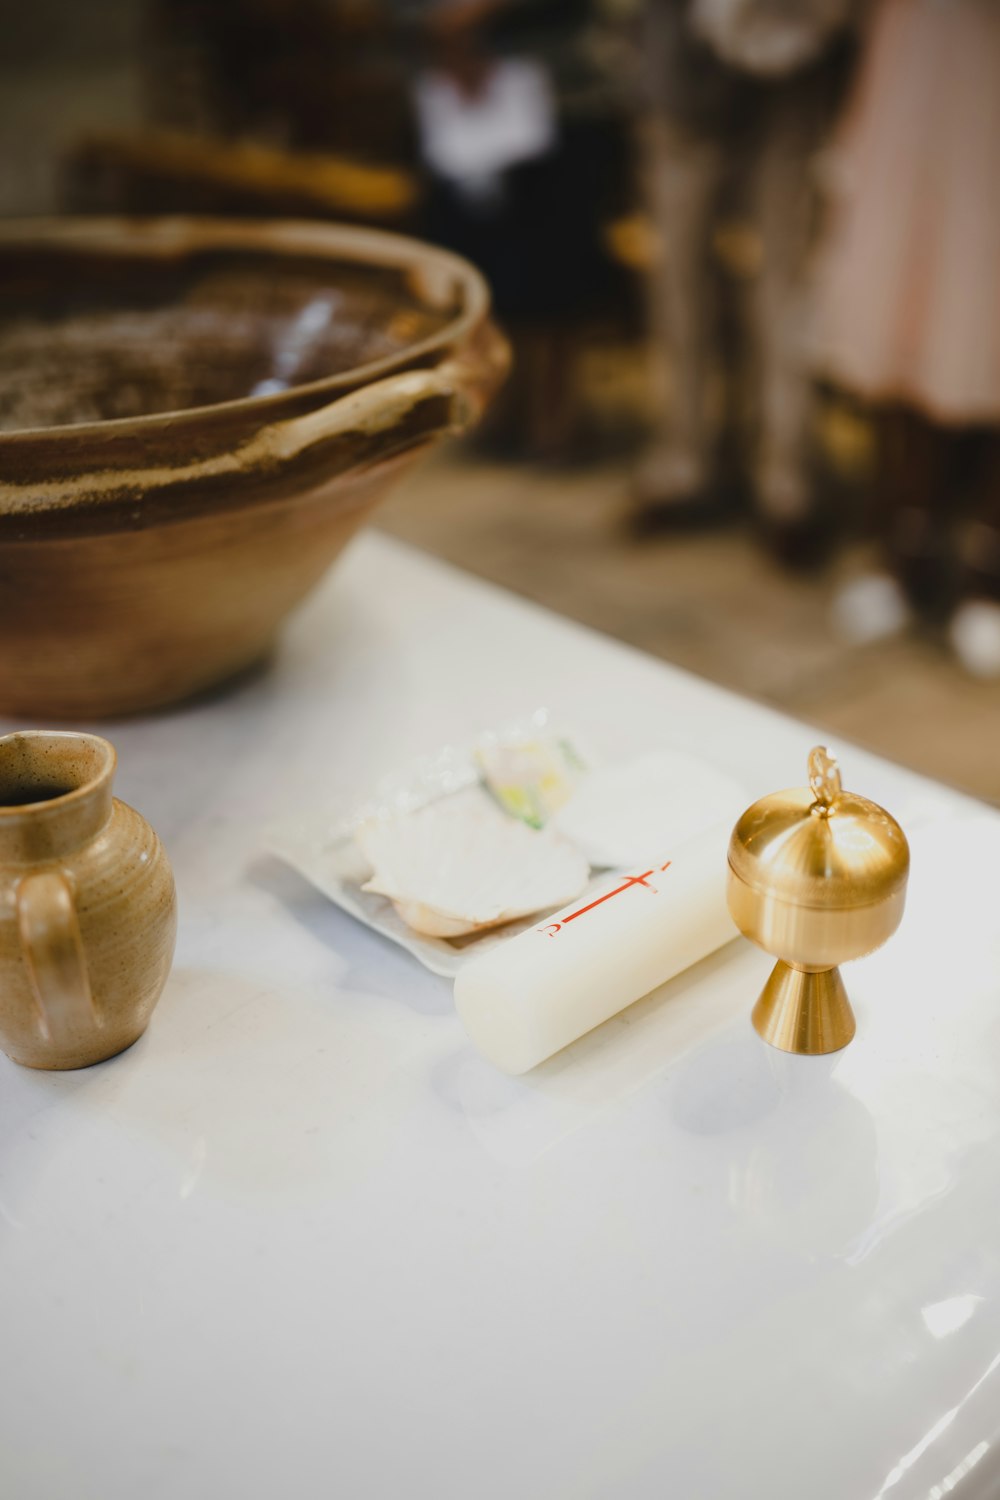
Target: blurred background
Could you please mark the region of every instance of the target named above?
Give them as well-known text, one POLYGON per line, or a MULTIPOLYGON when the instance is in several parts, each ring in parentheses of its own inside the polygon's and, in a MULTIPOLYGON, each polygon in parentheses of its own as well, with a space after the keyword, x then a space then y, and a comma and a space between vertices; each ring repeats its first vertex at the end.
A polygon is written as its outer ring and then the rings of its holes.
POLYGON ((466 254, 488 275, 516 369, 482 430, 424 465, 377 514, 381 528, 617 637, 982 796, 1000 802, 1000 5, 990 0, 206 0, 5 0, 0 79, 0 214, 192 211, 348 220, 420 235, 466 254))

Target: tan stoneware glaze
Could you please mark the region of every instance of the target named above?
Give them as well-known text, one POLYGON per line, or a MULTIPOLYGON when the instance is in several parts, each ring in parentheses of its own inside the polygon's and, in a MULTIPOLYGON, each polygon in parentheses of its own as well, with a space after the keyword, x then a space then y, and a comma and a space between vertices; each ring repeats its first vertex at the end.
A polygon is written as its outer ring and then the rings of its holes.
POLYGON ((136 811, 111 796, 116 757, 112 744, 94 735, 26 731, 0 737, 0 1046, 15 1062, 38 1069, 81 1068, 116 1055, 143 1033, 170 971, 176 931, 176 900, 171 866, 155 832, 136 811))
POLYGON ((489 322, 489 294, 478 272, 458 257, 403 237, 330 225, 177 219, 71 220, 7 224, 0 237, 0 713, 71 719, 139 712, 195 693, 247 666, 269 649, 285 616, 316 583, 385 490, 434 440, 472 424, 505 374, 508 348, 489 322))

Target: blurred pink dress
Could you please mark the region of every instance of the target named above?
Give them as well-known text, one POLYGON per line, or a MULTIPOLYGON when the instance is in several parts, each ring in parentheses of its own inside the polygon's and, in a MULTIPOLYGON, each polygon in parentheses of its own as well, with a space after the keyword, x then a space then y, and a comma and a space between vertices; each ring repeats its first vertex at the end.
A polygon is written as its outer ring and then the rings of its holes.
POLYGON ((830 230, 818 264, 816 355, 820 372, 869 400, 907 402, 942 424, 1000 423, 1000 0, 883 0, 877 7, 858 79, 836 150, 835 192, 830 230))

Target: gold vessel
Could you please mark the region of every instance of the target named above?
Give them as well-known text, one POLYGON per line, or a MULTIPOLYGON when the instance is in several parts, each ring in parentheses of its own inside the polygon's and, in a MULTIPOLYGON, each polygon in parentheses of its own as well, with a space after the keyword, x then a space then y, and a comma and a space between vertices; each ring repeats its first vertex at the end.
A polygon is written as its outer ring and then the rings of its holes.
POLYGON ((879 805, 842 789, 837 761, 822 747, 815 747, 809 757, 809 787, 784 790, 760 799, 744 812, 732 834, 729 847, 727 896, 730 911, 741 932, 778 960, 755 1006, 752 1018, 756 1030, 769 1043, 790 1053, 819 1054, 836 1051, 848 1044, 855 1034, 855 1020, 837 965, 875 951, 895 932, 903 915, 910 851, 900 825, 879 805))

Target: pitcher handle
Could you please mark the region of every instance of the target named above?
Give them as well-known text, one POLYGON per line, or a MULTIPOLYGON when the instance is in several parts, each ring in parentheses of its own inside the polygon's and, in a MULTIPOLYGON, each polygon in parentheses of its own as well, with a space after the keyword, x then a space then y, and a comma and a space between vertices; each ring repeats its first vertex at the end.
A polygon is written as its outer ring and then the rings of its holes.
POLYGON ((32 987, 39 1010, 41 1032, 54 1042, 68 1033, 79 1030, 81 1024, 97 1027, 102 1023, 93 1001, 73 894, 67 877, 60 870, 47 870, 26 876, 19 883, 16 894, 18 926, 32 987))

